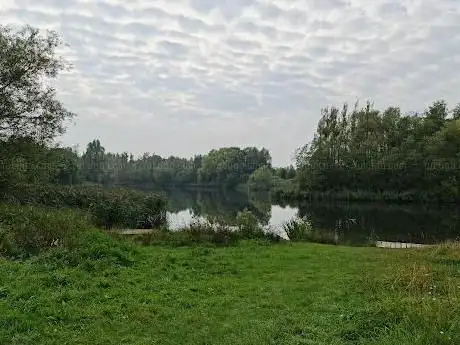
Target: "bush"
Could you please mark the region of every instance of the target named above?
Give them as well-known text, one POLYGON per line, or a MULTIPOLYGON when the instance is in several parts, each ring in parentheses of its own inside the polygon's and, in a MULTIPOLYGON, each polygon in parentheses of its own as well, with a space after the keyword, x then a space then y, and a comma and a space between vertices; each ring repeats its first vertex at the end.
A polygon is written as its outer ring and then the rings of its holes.
POLYGON ((226 246, 238 244, 242 240, 262 240, 268 243, 279 242, 283 239, 278 235, 274 233, 265 233, 262 228, 258 225, 257 220, 250 211, 245 211, 238 214, 238 228, 231 227, 215 219, 205 220, 194 219, 187 227, 181 229, 172 231, 166 228, 136 237, 136 241, 144 245, 167 245, 178 246, 199 245, 208 244, 220 246, 226 246))
POLYGON ((273 172, 271 168, 267 166, 262 166, 254 171, 249 177, 248 181, 248 185, 251 190, 258 191, 270 190, 273 186, 273 172))
POLYGON ((33 254, 37 254, 43 250, 55 247, 70 248, 73 246, 79 234, 91 228, 88 218, 77 212, 67 209, 57 210, 41 207, 0 204, 0 254, 11 257, 21 257, 33 254))
POLYGON ((160 226, 166 222, 166 207, 167 203, 165 199, 159 195, 121 188, 106 188, 95 186, 22 185, 3 193, 2 200, 12 203, 27 205, 43 205, 55 207, 65 207, 78 208, 90 212, 95 225, 107 228, 118 227, 141 228, 145 229, 160 226))
POLYGON ((295 218, 283 224, 283 228, 290 241, 304 241, 308 240, 311 236, 313 230, 311 224, 307 219, 301 218, 295 218))
POLYGON ((243 211, 238 213, 236 218, 238 227, 238 231, 241 237, 245 239, 252 239, 263 238, 265 234, 263 230, 260 226, 256 217, 248 210, 243 211))
POLYGON ((182 229, 173 231, 165 228, 148 234, 142 235, 137 238, 137 241, 145 245, 164 245, 181 246, 211 244, 221 246, 235 245, 239 242, 240 236, 238 232, 234 231, 227 226, 211 221, 194 220, 190 225, 182 229))

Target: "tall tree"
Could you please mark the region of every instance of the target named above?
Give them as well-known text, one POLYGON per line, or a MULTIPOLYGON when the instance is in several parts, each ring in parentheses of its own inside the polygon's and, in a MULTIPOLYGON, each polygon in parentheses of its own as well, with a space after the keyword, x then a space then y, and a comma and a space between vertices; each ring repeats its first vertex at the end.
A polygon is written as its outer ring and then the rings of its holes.
POLYGON ((82 158, 83 164, 82 168, 82 172, 88 181, 101 183, 103 181, 105 173, 105 160, 106 162, 105 148, 103 147, 98 139, 91 141, 87 146, 87 148, 82 158))
POLYGON ((62 103, 56 98, 56 92, 54 88, 46 85, 46 81, 57 77, 58 73, 68 68, 69 64, 56 54, 56 49, 63 44, 56 32, 49 31, 42 35, 38 29, 26 26, 18 30, 5 26, 0 26, 0 139, 5 139, 11 137, 29 137, 35 140, 45 142, 64 132, 63 123, 74 115, 64 107, 62 103))

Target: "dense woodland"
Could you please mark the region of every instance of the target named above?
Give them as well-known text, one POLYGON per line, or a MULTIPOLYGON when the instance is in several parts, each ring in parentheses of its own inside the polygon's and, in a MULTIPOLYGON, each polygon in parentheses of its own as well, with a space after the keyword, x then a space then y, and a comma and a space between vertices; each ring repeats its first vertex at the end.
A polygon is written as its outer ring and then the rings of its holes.
POLYGON ((271 184, 274 174, 283 179, 292 179, 295 175, 294 167, 282 168, 272 168, 270 155, 267 149, 229 147, 213 150, 204 155, 198 155, 189 159, 171 156, 167 158, 154 154, 145 153, 142 157, 135 157, 131 154, 125 153, 120 154, 107 152, 98 139, 89 143, 85 152, 81 154, 70 148, 52 147, 37 142, 30 138, 21 137, 4 140, 0 143, 3 160, 0 175, 1 181, 18 184, 27 183, 52 183, 70 185, 90 182, 107 186, 118 185, 127 185, 136 186, 149 185, 153 187, 178 187, 182 186, 233 189, 239 185, 247 183, 250 179, 256 188, 265 188, 271 184))
POLYGON ((298 187, 301 192, 360 191, 382 194, 399 193, 401 197, 405 193, 408 198, 455 200, 459 198, 460 166, 460 105, 450 110, 445 101, 436 101, 423 113, 403 114, 398 107, 390 107, 383 111, 375 110, 370 103, 361 109, 356 106, 351 112, 345 104, 342 109, 333 107, 324 109, 313 141, 299 150, 297 154, 298 187))

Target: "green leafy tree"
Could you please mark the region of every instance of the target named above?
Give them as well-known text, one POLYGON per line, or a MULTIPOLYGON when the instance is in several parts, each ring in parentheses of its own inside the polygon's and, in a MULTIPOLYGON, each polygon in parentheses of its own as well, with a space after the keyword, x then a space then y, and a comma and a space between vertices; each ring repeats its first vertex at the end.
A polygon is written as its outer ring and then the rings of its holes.
POLYGON ((254 171, 250 176, 248 181, 249 187, 253 190, 260 190, 258 191, 266 190, 270 190, 273 186, 273 173, 271 169, 267 166, 263 166, 254 171))
POLYGON ((43 36, 38 29, 26 26, 17 31, 5 26, 0 26, 0 140, 12 137, 28 137, 40 141, 50 141, 57 135, 64 132, 64 121, 73 117, 73 113, 67 110, 57 98, 55 89, 47 85, 46 81, 54 78, 62 71, 69 67, 65 60, 56 55, 56 51, 63 43, 55 32, 49 31, 43 36))
POLYGON ((435 199, 460 199, 457 192, 460 179, 458 173, 460 133, 458 129, 459 105, 450 112, 445 101, 436 101, 422 114, 402 114, 398 107, 390 107, 383 111, 376 110, 369 101, 362 109, 357 106, 350 112, 346 105, 340 110, 334 107, 324 109, 313 140, 299 149, 296 155, 298 189, 304 193, 325 193, 349 191, 356 192, 407 194, 426 200, 435 199))
POLYGON ((85 152, 82 157, 82 173, 86 179, 86 180, 99 183, 103 182, 106 170, 105 169, 105 148, 103 147, 98 139, 96 139, 89 143, 85 152))

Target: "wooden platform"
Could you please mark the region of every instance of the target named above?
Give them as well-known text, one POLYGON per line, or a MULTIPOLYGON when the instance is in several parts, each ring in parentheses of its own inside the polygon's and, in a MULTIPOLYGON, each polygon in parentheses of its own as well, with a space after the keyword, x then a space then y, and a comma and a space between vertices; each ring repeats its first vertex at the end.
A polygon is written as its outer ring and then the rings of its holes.
POLYGON ((381 241, 377 241, 376 243, 376 247, 383 248, 401 249, 412 248, 423 248, 431 246, 429 245, 421 244, 417 243, 413 243, 395 242, 381 241))
POLYGON ((137 235, 146 234, 159 231, 160 230, 154 229, 117 229, 113 230, 110 230, 110 233, 111 232, 123 235, 137 235))

